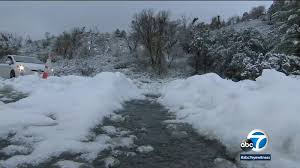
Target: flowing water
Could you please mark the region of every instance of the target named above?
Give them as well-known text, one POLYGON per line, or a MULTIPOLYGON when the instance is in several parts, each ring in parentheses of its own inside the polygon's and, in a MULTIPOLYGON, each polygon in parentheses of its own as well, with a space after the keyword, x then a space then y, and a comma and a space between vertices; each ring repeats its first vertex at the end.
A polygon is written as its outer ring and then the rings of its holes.
POLYGON ((15 102, 28 96, 29 95, 21 92, 19 92, 15 90, 11 87, 7 86, 3 86, 5 87, 0 88, 0 101, 2 101, 4 103, 10 103, 15 102))
MULTIPOLYGON (((217 168, 236 167, 231 161, 235 160, 227 156, 225 148, 221 143, 215 140, 210 140, 200 135, 188 124, 177 122, 172 122, 174 118, 163 106, 156 102, 157 97, 149 96, 144 100, 136 100, 125 103, 123 110, 116 112, 120 119, 105 118, 102 124, 96 127, 93 131, 96 135, 104 134, 104 128, 115 128, 126 132, 135 137, 133 145, 125 147, 119 147, 111 148, 100 153, 94 162, 85 163, 78 159, 79 154, 71 154, 65 153, 55 158, 50 159, 48 162, 36 166, 28 165, 22 167, 49 168, 57 167, 57 162, 63 160, 69 160, 82 163, 81 168, 99 168, 103 167, 138 168, 217 168)), ((26 94, 19 93, 10 89, 0 91, 0 98, 6 97, 5 103, 13 102, 26 97, 26 94)), ((0 140, 0 149, 10 144, 7 140, 0 140)), ((117 135, 108 135, 113 138, 118 138, 123 136, 117 135)), ((0 154, 0 160, 8 158, 0 154)))
MULTIPOLYGON (((104 125, 110 125, 121 128, 125 128, 133 132, 136 137, 135 144, 138 146, 146 146, 146 152, 140 151, 136 148, 122 149, 131 153, 136 152, 136 155, 132 156, 124 155, 116 155, 117 163, 117 167, 126 168, 207 168, 219 166, 217 160, 223 159, 232 160, 231 158, 226 155, 225 147, 215 140, 209 140, 195 132, 195 131, 190 125, 177 122, 175 123, 165 122, 174 118, 166 109, 155 101, 147 100, 132 101, 125 104, 124 110, 119 112, 120 115, 125 116, 125 120, 121 122, 115 122, 108 119, 104 121, 104 125), (153 149, 152 151, 147 150, 149 147, 153 149)), ((229 161, 225 163, 230 163, 229 161)))

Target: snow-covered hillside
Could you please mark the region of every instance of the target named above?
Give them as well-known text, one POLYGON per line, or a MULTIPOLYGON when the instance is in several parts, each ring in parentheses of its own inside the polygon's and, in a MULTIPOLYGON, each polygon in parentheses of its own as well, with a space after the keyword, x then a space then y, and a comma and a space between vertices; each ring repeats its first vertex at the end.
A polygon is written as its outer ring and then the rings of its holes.
POLYGON ((116 71, 120 71, 123 69, 129 69, 133 70, 137 66, 136 63, 137 59, 131 55, 129 55, 129 52, 122 39, 111 39, 108 44, 105 44, 105 46, 96 46, 93 48, 95 51, 93 56, 77 57, 73 59, 59 59, 53 64, 55 71, 55 75, 74 75, 93 76, 101 72, 105 72, 109 71, 111 72, 116 71), (103 51, 99 51, 102 47, 106 48, 103 51))

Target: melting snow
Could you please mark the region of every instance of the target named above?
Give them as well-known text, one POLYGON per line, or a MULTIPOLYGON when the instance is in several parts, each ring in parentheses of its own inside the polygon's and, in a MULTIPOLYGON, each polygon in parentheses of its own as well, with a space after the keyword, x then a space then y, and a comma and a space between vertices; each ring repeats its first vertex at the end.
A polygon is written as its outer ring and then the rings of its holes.
POLYGON ((300 141, 300 120, 299 116, 300 106, 300 80, 296 78, 286 76, 274 70, 264 70, 262 75, 254 81, 247 80, 238 82, 223 79, 213 73, 202 75, 193 76, 184 80, 176 80, 169 83, 162 91, 162 96, 159 101, 168 107, 171 111, 176 113, 177 118, 189 123, 202 134, 219 139, 232 152, 241 152, 240 143, 252 129, 264 129, 269 135, 270 139, 270 143, 264 153, 272 153, 272 162, 266 163, 270 167, 295 167, 299 166, 300 157, 299 156, 300 148, 298 144, 300 141))
POLYGON ((154 148, 153 147, 149 145, 144 145, 146 146, 139 146, 137 149, 138 152, 143 153, 148 153, 154 150, 154 148))
MULTIPOLYGON (((122 108, 122 103, 131 99, 135 99, 142 98, 140 90, 128 79, 122 73, 110 73, 101 73, 92 78, 75 76, 57 77, 51 77, 47 80, 43 80, 36 76, 26 76, 10 80, 0 81, 0 85, 12 85, 16 90, 30 93, 29 97, 23 99, 14 103, 3 105, 1 103, 0 122, 0 137, 8 137, 9 134, 15 134, 14 138, 9 139, 12 144, 16 143, 32 147, 32 152, 28 155, 19 155, 13 156, 6 160, 0 162, 0 167, 6 167, 11 168, 26 163, 36 165, 54 156, 59 156, 62 152, 79 153, 87 154, 88 158, 92 159, 100 151, 110 146, 108 142, 112 140, 106 136, 94 137, 90 135, 92 128, 101 123, 103 118, 110 115, 116 110, 122 108)), ((6 153, 14 152, 15 150, 24 151, 22 147, 15 147, 11 146, 4 149, 6 153)), ((131 144, 132 142, 131 138, 120 139, 122 145, 131 144)))

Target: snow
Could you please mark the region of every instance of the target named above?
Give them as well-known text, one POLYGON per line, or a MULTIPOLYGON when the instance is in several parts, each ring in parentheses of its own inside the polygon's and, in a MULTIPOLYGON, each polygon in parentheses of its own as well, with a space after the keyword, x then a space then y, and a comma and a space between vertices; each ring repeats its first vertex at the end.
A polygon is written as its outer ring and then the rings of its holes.
POLYGON ((105 168, 109 168, 114 167, 120 163, 119 160, 113 157, 107 157, 107 159, 106 157, 104 161, 105 163, 105 168))
POLYGON ((262 21, 258 20, 253 20, 249 21, 241 22, 240 23, 228 26, 229 27, 225 27, 225 29, 232 28, 236 31, 239 32, 243 31, 249 28, 253 28, 258 31, 265 36, 268 36, 272 31, 273 27, 270 25, 269 25, 262 21))
POLYGON ((1 150, 0 149, 0 153, 2 153, 9 156, 11 155, 20 154, 27 154, 31 152, 31 149, 27 147, 23 146, 15 145, 10 145, 6 147, 1 150))
POLYGON ((56 167, 57 166, 61 168, 80 168, 80 166, 84 164, 80 163, 68 160, 62 160, 64 161, 60 161, 56 163, 56 167))
POLYGON ((116 114, 114 114, 110 116, 110 120, 111 120, 115 122, 121 122, 125 120, 125 118, 120 115, 116 114))
POLYGON ((103 126, 102 129, 105 133, 112 135, 114 135, 118 133, 117 129, 113 126, 103 126))
POLYGON ((110 143, 112 143, 114 147, 132 147, 134 144, 134 139, 135 139, 137 138, 133 135, 129 135, 128 137, 116 137, 112 139, 110 143))
MULTIPOLYGON (((113 114, 113 112, 122 108, 122 103, 129 100, 143 98, 140 90, 134 85, 132 81, 120 73, 112 73, 107 72, 99 74, 92 78, 88 77, 71 76, 59 77, 50 77, 47 81, 35 76, 26 76, 8 80, 0 81, 0 86, 5 86, 9 85, 18 91, 29 93, 28 97, 13 103, 1 105, 0 122, 0 137, 8 137, 8 135, 15 134, 9 141, 13 144, 19 144, 32 147, 33 151, 28 155, 19 155, 13 156, 6 160, 0 162, 0 167, 5 167, 9 168, 28 163, 29 164, 36 165, 54 156, 58 156, 63 152, 80 153, 85 154, 86 158, 91 159, 97 157, 97 153, 112 145, 112 139, 105 135, 101 135, 94 137, 90 130, 101 123, 103 118, 113 114)), ((133 140, 130 136, 120 140, 123 145, 131 144, 133 140)))
MULTIPOLYGON (((300 120, 299 116, 300 106, 299 102, 300 98, 300 80, 296 78, 287 76, 274 70, 264 70, 261 76, 254 81, 247 80, 236 82, 224 79, 213 73, 202 75, 198 75, 185 79, 176 80, 167 84, 162 91, 162 95, 159 101, 170 109, 170 111, 174 112, 179 120, 190 123, 198 132, 211 138, 219 139, 227 148, 232 153, 237 153, 241 152, 240 145, 241 141, 246 138, 247 134, 254 129, 264 129, 269 135, 270 139, 270 143, 264 153, 272 153, 272 161, 262 165, 269 167, 297 167, 300 163, 300 156, 299 158, 300 146, 296 143, 300 142, 300 120)), ((254 165, 257 168, 259 163, 247 162, 254 165)))
POLYGON ((137 148, 137 152, 142 153, 148 153, 154 150, 154 148, 153 147, 149 145, 144 145, 146 146, 140 146, 137 148))
POLYGON ((289 21, 299 16, 297 14, 293 14, 288 17, 288 21, 289 21))

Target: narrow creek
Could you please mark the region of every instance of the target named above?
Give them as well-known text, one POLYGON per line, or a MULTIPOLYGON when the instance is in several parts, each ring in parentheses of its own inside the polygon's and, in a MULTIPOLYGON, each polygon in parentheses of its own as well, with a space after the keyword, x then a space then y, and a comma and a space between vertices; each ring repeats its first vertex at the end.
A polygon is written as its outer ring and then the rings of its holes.
MULTIPOLYGON (((172 122, 174 116, 166 109, 156 101, 157 97, 148 95, 145 100, 134 100, 125 103, 123 110, 117 111, 115 115, 121 117, 117 120, 111 117, 105 118, 102 124, 96 127, 93 131, 96 135, 107 134, 113 139, 125 137, 122 135, 117 135, 111 134, 104 130, 108 128, 112 129, 123 130, 124 136, 135 136, 133 145, 110 148, 99 153, 96 159, 92 162, 86 162, 78 158, 79 154, 75 154, 64 153, 58 157, 52 158, 45 163, 38 165, 23 165, 22 168, 54 168, 61 167, 56 164, 59 161, 68 160, 83 163, 79 168, 167 168, 232 168, 236 167, 230 160, 234 160, 227 155, 225 147, 221 143, 216 140, 210 140, 200 135, 188 124, 176 122, 172 122)), ((5 103, 12 102, 27 96, 8 89, 4 91, 6 97, 11 97, 11 100, 5 103)), ((0 140, 0 149, 10 145, 9 141, 4 140, 0 140)), ((0 153, 0 160, 9 158, 0 153)), ((74 168, 66 166, 65 168, 74 168)))
MULTIPOLYGON (((139 151, 139 147, 135 148, 126 148, 127 152, 136 152, 137 154, 132 156, 124 155, 116 156, 118 163, 117 167, 126 168, 204 168, 217 167, 223 162, 215 162, 221 159, 231 160, 226 154, 225 148, 222 144, 215 140, 209 140, 195 132, 195 131, 190 125, 182 123, 170 123, 164 121, 174 119, 174 117, 162 106, 154 100, 149 99, 145 100, 141 100, 128 102, 124 105, 124 110, 117 113, 125 117, 125 120, 121 122, 117 122, 107 119, 104 121, 104 125, 108 125, 121 128, 125 128, 131 131, 136 137, 135 144, 146 151, 139 151)), ((231 165, 227 160, 227 166, 231 165)), ((222 165, 221 167, 226 167, 226 165, 222 165)))
POLYGON ((0 88, 0 101, 6 104, 6 103, 10 103, 15 102, 28 96, 29 95, 25 93, 19 92, 13 89, 12 87, 8 86, 3 86, 5 87, 0 88))

